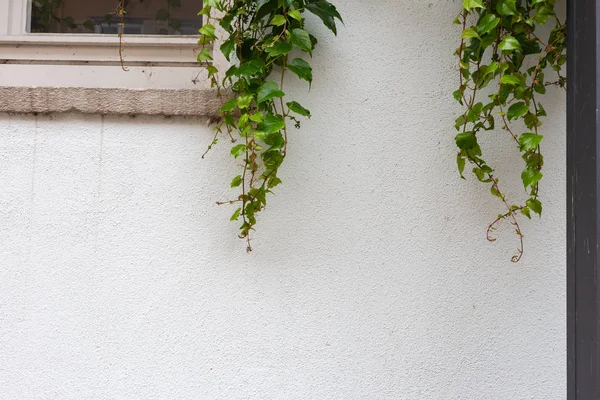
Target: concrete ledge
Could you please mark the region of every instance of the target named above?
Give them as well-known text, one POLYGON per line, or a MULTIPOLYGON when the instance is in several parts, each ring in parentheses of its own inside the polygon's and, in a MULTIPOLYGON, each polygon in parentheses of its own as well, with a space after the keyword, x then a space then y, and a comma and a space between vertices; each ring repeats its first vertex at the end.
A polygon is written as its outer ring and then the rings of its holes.
POLYGON ((187 116, 204 116, 212 119, 218 117, 218 111, 221 105, 221 100, 217 97, 216 90, 208 89, 177 89, 173 90, 159 89, 128 89, 106 88, 56 87, 6 87, 0 87, 0 112, 19 113, 51 113, 78 112, 90 114, 187 116))

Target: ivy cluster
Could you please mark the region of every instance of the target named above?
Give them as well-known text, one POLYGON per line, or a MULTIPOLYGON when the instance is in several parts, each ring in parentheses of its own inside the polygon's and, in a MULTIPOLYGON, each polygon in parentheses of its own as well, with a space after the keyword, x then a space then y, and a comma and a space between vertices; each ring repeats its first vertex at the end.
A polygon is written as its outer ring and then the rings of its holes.
POLYGON ((287 154, 289 127, 300 127, 300 117, 311 117, 310 111, 297 102, 285 99, 284 82, 288 71, 311 86, 313 78, 311 65, 300 55, 305 54, 311 56, 318 39, 306 29, 304 12, 310 12, 322 20, 326 27, 336 34, 336 20, 343 22, 335 6, 327 1, 303 0, 206 0, 200 14, 207 16, 208 22, 200 30, 198 61, 207 64, 208 77, 213 85, 226 100, 220 110, 220 119, 214 128, 215 136, 207 152, 216 144, 220 137, 230 138, 234 143, 230 150, 231 155, 240 161, 240 173, 232 179, 230 186, 240 191, 233 200, 217 203, 236 205, 231 221, 241 221, 240 237, 247 241, 247 250, 251 252, 250 235, 256 225, 256 215, 266 207, 268 194, 282 182, 277 173, 287 154), (219 49, 232 66, 226 71, 220 71, 211 62, 211 47, 217 38, 217 25, 225 32, 219 49))
POLYGON ((492 234, 500 221, 507 220, 513 225, 520 244, 512 261, 519 262, 523 253, 523 236, 517 218, 522 215, 528 218, 533 214, 542 215, 542 204, 539 197, 539 184, 542 179, 543 156, 541 150, 543 135, 539 132, 546 112, 539 99, 550 85, 557 85, 564 88, 566 79, 561 74, 561 70, 566 61, 566 25, 560 21, 555 11, 555 0, 463 0, 462 11, 454 22, 462 26, 461 43, 456 53, 459 58, 460 86, 453 96, 466 109, 456 120, 455 127, 458 132, 455 139, 459 150, 457 157, 458 168, 462 178, 467 163, 472 166, 472 171, 478 180, 489 185, 492 194, 500 199, 506 208, 487 228, 487 237, 491 242, 495 240, 492 234), (524 161, 524 168, 521 175, 522 183, 528 195, 524 204, 517 204, 508 200, 493 169, 484 159, 478 138, 487 131, 494 131, 498 125, 506 133, 512 147, 521 153, 524 161), (549 36, 545 39, 540 38, 539 27, 551 23, 549 36), (553 70, 556 74, 556 79, 547 79, 546 73, 553 70), (524 126, 523 130, 517 130, 516 126, 524 126))

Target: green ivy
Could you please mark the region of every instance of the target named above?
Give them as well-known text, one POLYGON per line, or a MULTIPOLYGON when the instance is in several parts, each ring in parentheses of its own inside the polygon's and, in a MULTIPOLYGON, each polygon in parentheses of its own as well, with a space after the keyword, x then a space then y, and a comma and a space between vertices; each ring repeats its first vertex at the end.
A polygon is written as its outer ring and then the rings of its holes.
POLYGON ((499 198, 506 209, 487 227, 487 240, 494 241, 492 234, 500 221, 507 220, 513 225, 520 242, 517 253, 511 260, 518 263, 523 253, 523 235, 519 226, 518 217, 522 215, 530 219, 532 213, 542 216, 542 204, 539 197, 539 184, 543 177, 542 170, 543 165, 541 124, 547 113, 538 99, 546 93, 547 86, 556 85, 564 88, 566 80, 560 73, 566 61, 566 25, 560 21, 555 11, 555 0, 463 0, 463 9, 454 22, 462 26, 461 43, 456 53, 459 57, 460 87, 454 94, 455 99, 466 109, 455 121, 456 143, 459 149, 457 162, 461 178, 468 162, 478 180, 489 185, 491 194, 499 198), (493 132, 498 124, 508 135, 512 147, 521 153, 524 161, 524 168, 520 178, 528 196, 524 204, 516 204, 508 200, 493 169, 484 159, 478 138, 486 132, 493 132), (538 27, 551 23, 549 37, 541 39, 538 27), (553 81, 546 78, 547 71, 554 71, 557 76, 553 81), (525 127, 524 131, 515 129, 516 122, 525 127))
POLYGON ((257 214, 266 207, 268 194, 282 182, 277 174, 287 154, 288 136, 290 126, 300 127, 300 117, 310 118, 311 114, 309 110, 297 102, 287 99, 284 90, 285 77, 289 71, 299 79, 307 82, 310 88, 313 77, 311 65, 299 55, 304 54, 311 56, 318 39, 306 29, 304 15, 308 11, 319 18, 336 35, 336 20, 343 22, 335 6, 327 1, 303 0, 204 0, 204 9, 198 14, 208 16, 208 22, 200 30, 198 61, 203 64, 212 60, 210 48, 217 38, 217 25, 225 32, 219 49, 232 66, 226 71, 218 71, 217 67, 209 63, 207 67, 208 75, 214 88, 227 99, 219 110, 221 118, 214 128, 215 136, 207 152, 216 144, 220 136, 229 137, 234 143, 229 153, 241 162, 240 173, 231 180, 230 186, 238 190, 239 195, 232 200, 218 203, 237 205, 231 220, 241 222, 240 237, 247 241, 247 250, 251 251, 250 233, 255 229, 257 214))

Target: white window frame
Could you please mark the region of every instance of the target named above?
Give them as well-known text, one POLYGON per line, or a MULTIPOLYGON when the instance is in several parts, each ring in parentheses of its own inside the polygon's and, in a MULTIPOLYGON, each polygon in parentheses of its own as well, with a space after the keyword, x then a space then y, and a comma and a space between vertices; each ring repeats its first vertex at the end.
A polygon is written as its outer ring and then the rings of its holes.
MULTIPOLYGON (((0 62, 7 63, 34 64, 80 64, 111 65, 120 64, 118 35, 96 34, 48 34, 28 33, 31 0, 0 0, 0 62)), ((195 52, 198 47, 197 38, 188 36, 171 36, 123 35, 124 61, 131 66, 168 66, 197 67, 195 52)))
MULTIPOLYGON (((214 97, 205 70, 197 61, 198 37, 186 36, 123 35, 123 59, 127 72, 122 70, 120 51, 120 41, 118 35, 99 34, 48 34, 28 33, 30 0, 0 0, 0 88, 6 96, 12 93, 31 96, 31 102, 38 104, 39 97, 51 93, 55 96, 64 92, 53 89, 65 88, 63 99, 46 100, 46 104, 29 110, 33 112, 53 112, 53 103, 60 104, 63 109, 85 110, 89 112, 89 104, 83 108, 73 102, 72 97, 101 96, 94 99, 94 104, 104 102, 122 102, 123 90, 159 90, 187 90, 195 93, 182 93, 181 97, 186 99, 187 104, 155 105, 153 109, 159 109, 161 114, 180 115, 191 115, 189 101, 196 93, 203 92, 206 98, 214 97), (120 98, 113 98, 110 89, 118 89, 120 98), (42 88, 47 90, 38 92, 24 89, 42 88), (75 93, 75 89, 87 89, 75 93), (188 110, 182 113, 179 109, 188 110)), ((221 69, 229 65, 224 58, 215 54, 214 64, 221 69)), ((163 96, 159 92, 149 95, 158 102, 162 97, 173 103, 173 96, 163 96)), ((5 111, 11 112, 12 102, 0 102, 0 112, 5 111)), ((145 113, 138 106, 130 113, 145 113)), ((127 113, 126 107, 120 107, 118 113, 127 113)), ((110 113, 110 106, 107 112, 105 107, 97 112, 110 113)), ((15 112, 24 112, 21 107, 15 112)), ((200 108, 196 114, 204 112, 200 108)))

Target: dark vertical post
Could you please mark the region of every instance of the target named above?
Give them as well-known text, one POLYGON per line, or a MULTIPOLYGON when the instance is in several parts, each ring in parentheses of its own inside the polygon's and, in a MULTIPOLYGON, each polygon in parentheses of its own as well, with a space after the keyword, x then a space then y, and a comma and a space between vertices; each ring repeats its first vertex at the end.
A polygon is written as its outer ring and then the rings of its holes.
POLYGON ((568 0, 568 76, 567 135, 567 177, 568 181, 567 218, 567 316, 568 400, 600 400, 600 342, 599 315, 600 286, 598 271, 600 253, 599 238, 599 209, 600 128, 598 116, 600 93, 598 85, 600 66, 598 47, 600 43, 600 3, 595 0, 568 0))

